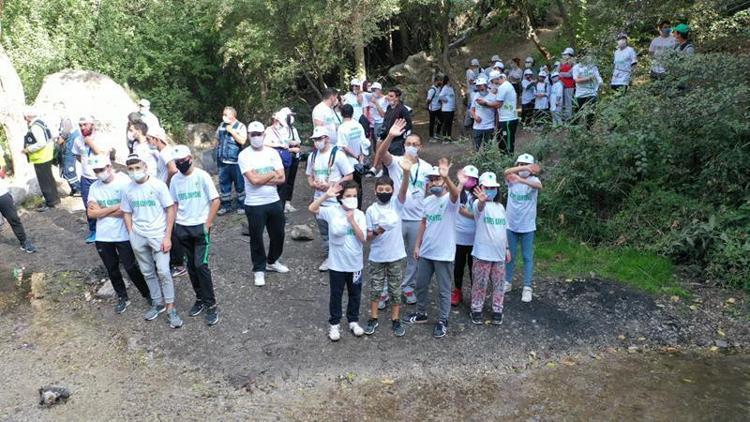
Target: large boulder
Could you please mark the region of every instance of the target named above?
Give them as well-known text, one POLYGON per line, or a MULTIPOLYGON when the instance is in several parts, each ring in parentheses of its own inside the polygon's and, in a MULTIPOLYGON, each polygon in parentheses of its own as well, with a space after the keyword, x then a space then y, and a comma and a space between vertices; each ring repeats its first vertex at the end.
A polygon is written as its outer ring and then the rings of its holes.
POLYGON ((190 123, 186 125, 184 135, 185 143, 191 147, 193 158, 197 165, 211 174, 218 174, 218 169, 216 161, 215 145, 214 140, 216 132, 216 126, 208 123, 190 123))

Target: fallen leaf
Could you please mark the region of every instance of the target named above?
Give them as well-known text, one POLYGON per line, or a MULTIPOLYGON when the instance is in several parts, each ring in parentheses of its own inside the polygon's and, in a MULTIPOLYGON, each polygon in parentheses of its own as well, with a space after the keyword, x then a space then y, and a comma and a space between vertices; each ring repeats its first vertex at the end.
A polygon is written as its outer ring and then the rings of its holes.
POLYGON ((578 363, 571 357, 568 356, 564 357, 559 361, 564 365, 569 366, 574 366, 578 363))
POLYGON ((727 335, 720 329, 718 329, 717 332, 718 335, 722 337, 724 337, 727 335))
POLYGON ((623 341, 627 338, 623 335, 618 335, 617 339, 618 337, 618 339, 623 341))
POLYGON ((689 307, 691 310, 696 311, 698 309, 697 305, 690 305, 689 307))
POLYGON ((680 300, 679 296, 673 295, 675 296, 671 296, 670 299, 673 302, 679 302, 680 300))
POLYGON ((381 381, 382 384, 387 385, 392 385, 396 382, 394 380, 386 378, 381 381))
POLYGON ((712 346, 708 349, 712 352, 716 352, 720 349, 716 346, 712 346))
POLYGON ((558 365, 557 364, 553 362, 549 362, 545 365, 550 368, 554 368, 558 365))
POLYGON ((643 341, 647 340, 646 339, 645 337, 639 337, 637 340, 642 342, 643 341))
POLYGON ((736 299, 732 297, 728 298, 725 302, 728 304, 734 304, 736 303, 736 299))
POLYGON ((686 383, 694 383, 694 381, 688 378, 683 378, 682 381, 686 383))

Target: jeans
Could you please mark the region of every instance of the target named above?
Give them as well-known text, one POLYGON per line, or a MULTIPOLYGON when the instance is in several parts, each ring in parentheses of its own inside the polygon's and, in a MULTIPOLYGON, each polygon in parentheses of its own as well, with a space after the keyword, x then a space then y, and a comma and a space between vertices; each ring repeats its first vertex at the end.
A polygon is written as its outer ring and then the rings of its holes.
POLYGON ((414 258, 413 254, 420 223, 419 221, 402 221, 402 234, 406 250, 407 260, 407 265, 404 273, 404 277, 401 286, 402 290, 407 291, 414 291, 416 286, 417 261, 414 258))
POLYGON ((531 287, 533 272, 533 264, 534 240, 535 232, 519 233, 507 230, 507 235, 508 245, 511 255, 511 260, 505 265, 505 279, 508 283, 512 281, 514 270, 517 259, 517 246, 520 239, 521 251, 524 263, 524 271, 523 275, 525 287, 531 287))
POLYGON ((57 190, 57 186, 52 171, 52 167, 53 161, 51 160, 45 163, 34 164, 34 169, 40 189, 45 200, 45 204, 49 207, 57 206, 60 202, 57 190))
POLYGON ((285 234, 284 230, 285 220, 283 202, 280 200, 273 203, 254 206, 245 206, 245 213, 248 220, 252 266, 252 272, 262 272, 266 271, 266 265, 275 263, 282 254, 285 234), (268 255, 266 255, 263 236, 264 229, 267 230, 270 239, 268 255))
POLYGON ((62 177, 66 180, 69 185, 71 189, 71 193, 80 192, 81 188, 81 184, 76 170, 76 164, 77 160, 73 154, 64 153, 64 155, 60 161, 60 172, 62 177))
POLYGON ((440 111, 440 125, 439 132, 445 137, 451 138, 452 134, 452 128, 455 111, 440 111))
MULTIPOLYGON (((90 179, 85 177, 81 177, 81 195, 84 205, 84 209, 88 209, 88 198, 90 187, 96 180, 94 179, 90 179)), ((87 216, 87 221, 88 227, 90 232, 96 232, 96 220, 92 219, 87 216)))
POLYGON ((437 261, 424 258, 420 258, 418 262, 416 290, 417 300, 417 312, 422 313, 426 313, 429 286, 434 273, 438 287, 438 301, 439 315, 438 319, 442 321, 448 321, 451 306, 450 301, 452 282, 451 277, 453 269, 453 262, 447 261, 437 261))
POLYGON ((534 102, 530 102, 532 103, 522 104, 521 109, 521 119, 524 126, 528 125, 531 123, 534 113, 534 102))
POLYGON ((479 151, 482 146, 486 141, 490 141, 493 139, 495 131, 494 129, 489 129, 483 130, 473 129, 473 136, 474 144, 476 151, 479 151))
POLYGON ((463 286, 464 268, 468 265, 470 281, 473 285, 473 259, 472 255, 473 245, 456 245, 455 264, 453 273, 454 275, 454 282, 455 288, 460 290, 463 286))
POLYGON ((429 116, 429 138, 433 138, 436 133, 440 133, 441 126, 440 115, 440 110, 428 110, 429 116))
POLYGON ((149 289, 137 263, 135 255, 130 243, 128 241, 112 242, 104 242, 96 241, 96 247, 97 251, 105 267, 114 289, 118 297, 122 299, 128 299, 128 295, 120 268, 121 263, 133 284, 144 298, 149 298, 149 289))
POLYGON ((344 288, 346 288, 348 293, 348 299, 346 316, 349 323, 358 322, 361 296, 362 282, 362 275, 361 271, 355 273, 349 272, 341 272, 329 270, 330 289, 329 306, 329 314, 330 312, 329 324, 335 325, 340 323, 342 316, 342 300, 344 288))
POLYGON ((165 253, 161 251, 162 237, 158 238, 146 238, 134 232, 130 233, 130 242, 142 273, 148 286, 153 305, 174 303, 175 297, 174 285, 169 266, 169 253, 165 253))
POLYGON ((219 190, 222 208, 229 210, 232 210, 232 189, 233 185, 237 196, 236 208, 240 209, 245 200, 244 187, 244 179, 242 175, 238 164, 230 164, 218 162, 219 190))
POLYGON ((21 244, 22 245, 26 242, 27 238, 24 228, 18 215, 15 207, 13 198, 9 192, 0 196, 0 213, 8 222, 14 234, 21 244))
POLYGON ((209 307, 213 307, 216 303, 211 272, 208 263, 210 244, 210 235, 206 230, 204 224, 192 226, 185 226, 176 224, 173 233, 182 247, 187 263, 187 268, 190 280, 198 301, 209 307))
POLYGON ((294 185, 299 165, 299 159, 296 154, 292 154, 292 159, 291 163, 289 167, 285 169, 285 182, 277 187, 277 191, 282 201, 282 205, 285 205, 285 203, 292 200, 294 185))
POLYGON ((515 139, 519 121, 517 118, 509 121, 500 121, 498 124, 498 142, 500 150, 508 154, 513 154, 515 145, 515 139))
POLYGON ((568 122, 572 118, 573 102, 575 87, 571 88, 564 88, 563 93, 562 116, 563 121, 568 122))

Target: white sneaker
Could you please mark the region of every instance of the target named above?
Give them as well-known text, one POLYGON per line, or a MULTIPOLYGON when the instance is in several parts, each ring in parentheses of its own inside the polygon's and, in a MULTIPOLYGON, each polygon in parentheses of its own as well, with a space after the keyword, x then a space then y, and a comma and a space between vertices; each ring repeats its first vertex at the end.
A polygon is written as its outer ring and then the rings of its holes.
POLYGON ((507 281, 505 281, 504 286, 504 292, 507 293, 511 291, 512 289, 512 283, 507 281))
POLYGON ((331 341, 338 341, 340 338, 340 327, 339 323, 334 325, 330 325, 329 328, 328 336, 331 341))
POLYGON ((363 336, 364 332, 363 328, 356 322, 350 322, 349 324, 349 328, 350 330, 353 334, 354 335, 358 337, 363 336))
POLYGON ((381 170, 383 169, 379 170, 377 174, 375 174, 374 178, 378 178, 383 176, 383 170, 381 170))
POLYGON ((289 268, 282 264, 278 261, 274 262, 276 263, 271 264, 267 264, 266 269, 266 271, 271 271, 281 273, 287 273, 290 271, 289 268))
POLYGON ((286 202, 284 212, 286 213, 290 213, 295 212, 298 210, 292 206, 291 203, 287 202, 286 202))
POLYGON ((254 285, 259 287, 265 285, 265 273, 263 272, 254 272, 254 285))
POLYGON ((328 265, 329 261, 327 257, 320 265, 318 269, 318 270, 323 272, 328 271, 328 265))
POLYGON ((521 297, 522 302, 527 302, 527 303, 532 301, 532 288, 530 287, 525 286, 523 289, 522 294, 522 299, 521 297))

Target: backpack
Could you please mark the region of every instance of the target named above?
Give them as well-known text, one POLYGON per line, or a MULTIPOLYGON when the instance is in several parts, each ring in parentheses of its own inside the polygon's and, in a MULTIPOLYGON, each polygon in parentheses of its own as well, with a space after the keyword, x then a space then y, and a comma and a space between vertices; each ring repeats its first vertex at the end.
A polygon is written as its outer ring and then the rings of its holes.
MULTIPOLYGON (((333 166, 335 162, 335 156, 338 150, 337 146, 333 146, 329 157, 328 168, 329 172, 329 176, 330 178, 330 173, 333 166)), ((312 165, 314 169, 315 162, 317 155, 318 151, 317 149, 312 152, 312 165)))

